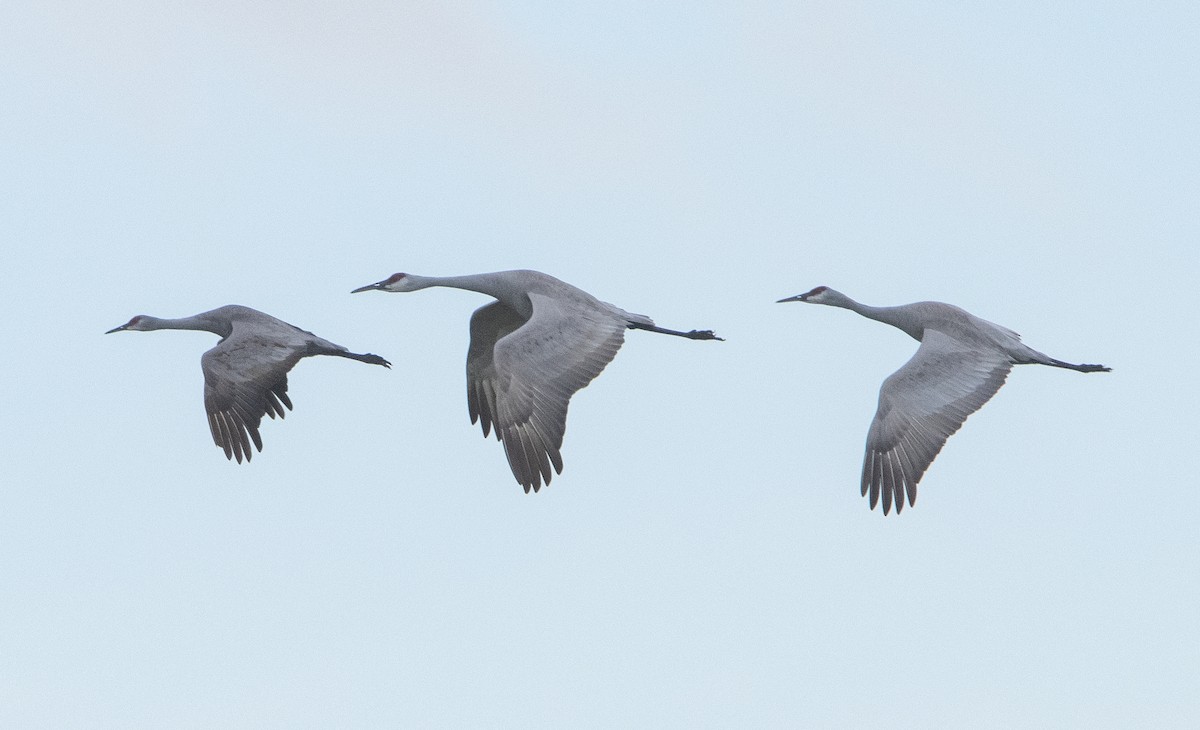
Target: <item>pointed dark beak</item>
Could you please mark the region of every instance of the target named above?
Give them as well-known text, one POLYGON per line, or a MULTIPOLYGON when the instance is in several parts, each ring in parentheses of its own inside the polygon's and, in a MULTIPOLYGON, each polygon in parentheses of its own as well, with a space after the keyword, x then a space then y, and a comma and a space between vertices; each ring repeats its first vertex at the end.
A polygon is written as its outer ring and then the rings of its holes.
POLYGON ((778 300, 776 303, 781 303, 799 301, 803 302, 807 300, 807 294, 802 294, 778 300))
POLYGON ((385 283, 381 281, 354 289, 349 293, 358 293, 371 290, 376 290, 381 289, 384 284, 385 283))
POLYGON ((105 332, 105 334, 108 334, 120 331, 126 330, 128 325, 123 325, 116 327, 105 332))

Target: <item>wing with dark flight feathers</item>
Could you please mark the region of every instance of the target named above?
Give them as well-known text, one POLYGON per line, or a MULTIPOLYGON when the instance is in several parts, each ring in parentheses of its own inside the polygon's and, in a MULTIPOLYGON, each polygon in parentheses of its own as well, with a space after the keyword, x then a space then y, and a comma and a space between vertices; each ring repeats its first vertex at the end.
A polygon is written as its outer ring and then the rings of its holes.
POLYGON ((906 364, 884 381, 880 391, 878 409, 869 431, 861 481, 862 495, 870 494, 870 507, 874 509, 882 492, 884 514, 888 513, 894 500, 898 514, 903 509, 906 497, 910 506, 915 502, 918 483, 949 437, 959 429, 969 415, 981 408, 1003 385, 1013 364, 1008 356, 997 350, 984 350, 963 343, 939 331, 926 330, 916 353, 906 364))
POLYGON ((202 368, 205 380, 204 401, 214 442, 231 459, 250 461, 252 455, 251 442, 259 452, 263 449, 258 427, 263 415, 282 418, 292 405, 287 393, 287 374, 302 356, 297 347, 255 334, 242 331, 235 325, 232 334, 202 356, 202 368))
POLYGON ((469 407, 473 423, 478 417, 486 436, 493 427, 504 446, 512 473, 527 492, 550 483, 553 473, 562 473, 561 449, 570 397, 594 379, 615 356, 623 342, 626 321, 605 312, 576 306, 571 302, 531 293, 533 313, 528 322, 498 301, 476 310, 471 321, 471 341, 467 366, 469 407))

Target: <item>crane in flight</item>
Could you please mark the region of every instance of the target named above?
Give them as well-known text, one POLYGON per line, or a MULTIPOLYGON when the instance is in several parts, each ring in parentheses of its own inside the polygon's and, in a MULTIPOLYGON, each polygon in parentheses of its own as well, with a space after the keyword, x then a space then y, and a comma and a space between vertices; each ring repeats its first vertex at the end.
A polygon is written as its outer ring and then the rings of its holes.
POLYGON ((470 341, 466 364, 468 408, 472 423, 479 422, 486 438, 492 429, 503 445, 513 475, 527 493, 550 483, 553 473, 562 473, 561 449, 570 397, 597 377, 622 346, 625 329, 637 329, 698 340, 721 340, 709 330, 676 331, 657 327, 648 316, 626 312, 552 276, 530 269, 447 277, 432 277, 397 273, 384 280, 352 290, 354 294, 362 291, 409 292, 436 286, 457 288, 486 294, 496 299, 474 311, 470 321, 470 341))
POLYGON ((285 410, 293 407, 287 392, 287 374, 302 358, 317 355, 337 356, 390 368, 390 362, 377 355, 356 353, 262 312, 244 306, 228 305, 189 317, 169 319, 138 315, 105 334, 121 331, 146 331, 167 329, 208 331, 222 337, 217 345, 203 354, 201 364, 204 377, 204 402, 214 443, 223 450, 228 459, 249 462, 252 456, 251 441, 260 453, 262 448, 259 426, 263 415, 284 418, 285 410))
POLYGON ((888 514, 894 500, 897 513, 902 512, 906 496, 910 506, 915 503, 918 483, 949 437, 960 428, 968 416, 981 408, 1002 386, 1013 365, 1039 364, 1085 372, 1109 372, 1111 368, 1101 365, 1068 363, 1048 356, 1021 343, 1018 333, 977 317, 954 305, 929 301, 890 307, 867 306, 823 285, 810 291, 777 302, 805 302, 845 308, 864 316, 896 327, 921 343, 914 357, 884 381, 879 394, 878 408, 868 433, 861 483, 862 496, 870 495, 871 510, 875 508, 882 492, 884 515, 888 514))

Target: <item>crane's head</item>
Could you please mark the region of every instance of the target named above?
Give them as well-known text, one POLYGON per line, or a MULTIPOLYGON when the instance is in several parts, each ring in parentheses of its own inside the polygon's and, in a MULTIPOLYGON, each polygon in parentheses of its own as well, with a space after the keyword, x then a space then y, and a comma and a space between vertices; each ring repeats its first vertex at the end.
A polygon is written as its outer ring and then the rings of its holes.
POLYGON ((826 286, 819 286, 808 292, 779 300, 776 303, 792 302, 796 301, 814 303, 827 303, 833 290, 831 290, 826 286))
POLYGON ((127 330, 144 331, 150 328, 146 326, 148 318, 144 315, 137 315, 124 324, 107 331, 106 334, 127 330))
POLYGON ((404 273, 396 273, 384 280, 352 290, 352 294, 372 290, 379 290, 389 292, 402 292, 413 291, 421 287, 415 285, 410 276, 404 273))

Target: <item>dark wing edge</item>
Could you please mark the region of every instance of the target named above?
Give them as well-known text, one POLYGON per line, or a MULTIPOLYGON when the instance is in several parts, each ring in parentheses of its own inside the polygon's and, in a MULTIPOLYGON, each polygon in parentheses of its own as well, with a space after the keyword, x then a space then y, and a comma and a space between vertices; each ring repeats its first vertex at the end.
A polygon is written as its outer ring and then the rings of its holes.
POLYGON ((210 427, 215 445, 223 449, 227 458, 241 463, 243 459, 248 462, 252 459, 251 442, 260 453, 263 447, 259 427, 263 416, 284 418, 287 410, 294 408, 287 394, 286 376, 268 390, 257 393, 247 388, 237 388, 227 397, 220 397, 212 388, 206 387, 205 402, 210 427))

